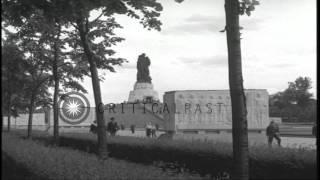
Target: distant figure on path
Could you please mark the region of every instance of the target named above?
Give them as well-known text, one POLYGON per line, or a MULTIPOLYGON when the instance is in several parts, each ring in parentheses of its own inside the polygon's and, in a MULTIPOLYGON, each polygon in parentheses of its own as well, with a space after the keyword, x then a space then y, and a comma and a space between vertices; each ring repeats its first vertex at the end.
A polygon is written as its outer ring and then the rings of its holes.
POLYGON ((135 125, 131 125, 130 128, 133 135, 135 132, 135 125))
POLYGON ((312 135, 316 137, 317 135, 317 124, 315 122, 312 129, 312 135))
POLYGON ((151 125, 151 136, 152 138, 156 137, 156 126, 155 125, 151 125))
POLYGON ((96 119, 90 126, 90 131, 91 133, 96 134, 97 132, 97 124, 96 119))
POLYGON ((146 136, 149 137, 150 137, 151 133, 152 126, 150 122, 148 122, 145 127, 146 129, 146 136))
POLYGON ((280 137, 279 126, 273 121, 272 120, 266 130, 266 134, 268 137, 268 144, 271 148, 273 139, 274 138, 276 139, 279 146, 281 146, 281 139, 280 137))
POLYGON ((119 130, 119 128, 117 122, 115 122, 114 117, 111 117, 110 120, 111 120, 107 125, 107 130, 110 134, 111 136, 115 136, 117 131, 119 130))
POLYGON ((316 139, 315 144, 317 145, 318 138, 317 137, 317 125, 315 122, 312 129, 312 134, 316 139))

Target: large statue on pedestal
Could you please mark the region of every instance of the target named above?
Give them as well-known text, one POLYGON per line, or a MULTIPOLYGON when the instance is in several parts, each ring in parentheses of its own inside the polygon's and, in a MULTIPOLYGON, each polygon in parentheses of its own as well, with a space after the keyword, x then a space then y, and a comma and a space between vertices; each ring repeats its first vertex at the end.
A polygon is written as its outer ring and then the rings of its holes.
POLYGON ((159 100, 157 92, 153 90, 153 84, 151 83, 151 79, 149 71, 150 61, 150 60, 144 53, 140 55, 139 55, 137 63, 137 80, 134 86, 134 90, 130 92, 128 102, 135 102, 140 101, 138 102, 149 101, 157 101, 159 100))
POLYGON ((143 82, 151 83, 151 78, 149 74, 149 67, 151 63, 150 64, 150 60, 145 54, 144 52, 143 54, 142 54, 138 57, 137 66, 137 71, 138 69, 137 76, 137 80, 138 84, 140 82, 145 83, 143 82))

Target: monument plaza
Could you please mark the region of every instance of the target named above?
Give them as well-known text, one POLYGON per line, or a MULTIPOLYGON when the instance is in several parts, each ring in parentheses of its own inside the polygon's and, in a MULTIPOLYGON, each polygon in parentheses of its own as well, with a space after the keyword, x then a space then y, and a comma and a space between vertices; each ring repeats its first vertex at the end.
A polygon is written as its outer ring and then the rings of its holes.
MULTIPOLYGON (((107 123, 112 116, 120 124, 124 126, 127 130, 120 131, 118 135, 130 136, 145 137, 145 127, 148 122, 159 127, 158 135, 168 133, 174 135, 173 139, 189 139, 225 141, 231 142, 232 119, 231 110, 231 103, 229 90, 187 90, 167 91, 160 99, 158 93, 155 89, 150 76, 149 67, 151 63, 150 59, 145 54, 141 54, 138 58, 137 63, 137 75, 133 90, 129 92, 128 101, 119 103, 109 103, 104 106, 104 118, 107 123), (128 128, 134 125, 137 130, 136 134, 129 133, 128 128)), ((277 118, 269 117, 269 105, 268 107, 269 96, 267 90, 263 89, 245 89, 247 113, 248 127, 250 144, 266 144, 265 131, 271 120, 278 120, 277 118)), ((62 132, 88 132, 88 128, 95 120, 95 108, 89 107, 84 107, 88 112, 87 116, 80 122, 72 122, 72 118, 66 121, 65 118, 59 118, 59 124, 62 132)), ((35 129, 41 129, 53 133, 53 110, 48 109, 43 113, 36 113, 33 124, 35 129)), ((314 139, 303 139, 295 141, 291 138, 285 139, 284 142, 287 146, 293 147, 301 145, 314 148, 314 139)), ((27 128, 28 114, 21 114, 15 121, 15 127, 20 128, 27 128)))

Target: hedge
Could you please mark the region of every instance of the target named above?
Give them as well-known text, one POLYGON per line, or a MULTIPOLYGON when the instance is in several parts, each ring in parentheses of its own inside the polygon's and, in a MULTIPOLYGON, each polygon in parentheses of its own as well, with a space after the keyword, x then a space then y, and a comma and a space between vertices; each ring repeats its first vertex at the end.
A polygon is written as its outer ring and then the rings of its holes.
MULTIPOLYGON (((205 143, 201 141, 165 140, 148 139, 142 138, 115 136, 117 137, 108 137, 108 148, 111 157, 119 158, 129 160, 136 162, 148 163, 163 162, 170 163, 170 165, 190 170, 198 173, 202 175, 209 174, 215 176, 220 173, 225 172, 230 173, 232 166, 232 146, 230 143, 218 142, 214 143, 210 142, 205 143)), ((316 150, 304 148, 292 149, 294 148, 270 148, 265 145, 255 145, 249 147, 249 151, 250 179, 317 179, 316 162, 316 150)), ((70 133, 65 133, 60 139, 60 145, 95 153, 96 147, 96 137, 90 134, 70 133)))
POLYGON ((61 147, 45 146, 38 142, 30 140, 24 140, 16 136, 5 133, 2 133, 2 150, 18 164, 21 164, 34 174, 45 179, 64 179, 68 180, 75 179, 79 180, 90 179, 143 179, 203 179, 198 176, 187 174, 173 174, 167 173, 156 167, 133 163, 122 160, 117 160, 110 158, 104 161, 100 160, 93 154, 88 154, 88 153, 61 147))
MULTIPOLYGON (((232 146, 230 143, 218 142, 213 143, 209 142, 205 143, 201 141, 165 140, 146 139, 131 137, 117 137, 108 137, 108 146, 111 156, 119 158, 128 159, 138 162, 164 161, 173 163, 186 168, 196 171, 202 175, 209 173, 214 176, 219 173, 224 172, 231 173, 232 163, 232 146)), ((290 148, 270 148, 265 145, 255 145, 250 147, 249 151, 250 155, 250 179, 316 179, 316 150, 312 150, 305 148, 300 148, 296 149, 290 148)), ((61 146, 67 145, 75 147, 88 149, 88 144, 95 149, 96 141, 96 137, 90 135, 80 134, 67 134, 61 138, 61 146)))

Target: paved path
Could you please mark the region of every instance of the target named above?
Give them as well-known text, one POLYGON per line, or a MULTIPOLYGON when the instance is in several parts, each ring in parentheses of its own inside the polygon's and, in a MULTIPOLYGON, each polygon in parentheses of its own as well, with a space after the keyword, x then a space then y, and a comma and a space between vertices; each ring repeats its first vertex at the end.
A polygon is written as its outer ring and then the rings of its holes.
MULTIPOLYGON (((232 142, 232 137, 231 133, 223 133, 219 134, 178 134, 174 136, 174 139, 193 140, 213 141, 228 142, 232 142)), ((283 147, 298 148, 307 148, 314 149, 316 148, 315 141, 316 139, 312 137, 281 137, 282 142, 281 143, 283 147)), ((249 144, 253 145, 255 144, 257 145, 262 144, 266 145, 267 143, 267 138, 264 133, 249 133, 249 144)), ((146 138, 146 134, 144 130, 136 130, 134 134, 132 134, 132 132, 128 130, 121 130, 117 132, 117 135, 122 136, 130 136, 137 137, 146 138)), ((64 130, 66 132, 71 132, 69 131, 82 133, 85 132, 89 132, 89 128, 82 128, 76 129, 72 128, 75 130, 68 129, 64 130)), ((156 135, 159 137, 160 135, 164 133, 164 132, 157 131, 156 135)), ((277 146, 276 141, 274 138, 273 146, 277 146)))
MULTIPOLYGON (((174 136, 174 139, 195 140, 211 141, 232 142, 232 138, 231 133, 222 133, 220 134, 178 134, 174 136)), ((283 147, 298 148, 307 148, 316 149, 316 142, 315 144, 316 139, 313 137, 286 137, 282 136, 281 139, 282 139, 282 143, 281 143, 283 147)), ((264 133, 249 133, 249 144, 267 144, 267 138, 264 133)), ((122 136, 132 136, 137 137, 146 138, 146 135, 144 130, 140 129, 141 130, 136 130, 134 134, 132 134, 130 130, 122 130, 118 131, 117 135, 122 136)), ((87 133, 89 132, 89 128, 83 127, 85 128, 62 128, 60 129, 60 133, 68 132, 81 133, 87 133)), ((159 137, 160 135, 164 133, 165 132, 161 132, 157 131, 156 135, 159 137)), ((276 145, 276 141, 275 139, 273 143, 275 147, 276 145)))
MULTIPOLYGON (((315 149, 316 147, 316 140, 315 138, 305 137, 281 137, 281 144, 283 147, 298 148, 306 148, 315 149)), ((191 135, 185 134, 181 135, 177 135, 176 139, 183 139, 200 140, 215 141, 228 142, 232 142, 232 137, 231 133, 226 133, 224 134, 206 134, 202 135, 196 134, 189 134, 191 135)), ((267 145, 267 138, 265 134, 255 133, 249 133, 249 144, 253 145, 255 144, 257 145, 262 144, 267 145)), ((277 145, 276 141, 274 138, 273 145, 275 146, 277 145)))

